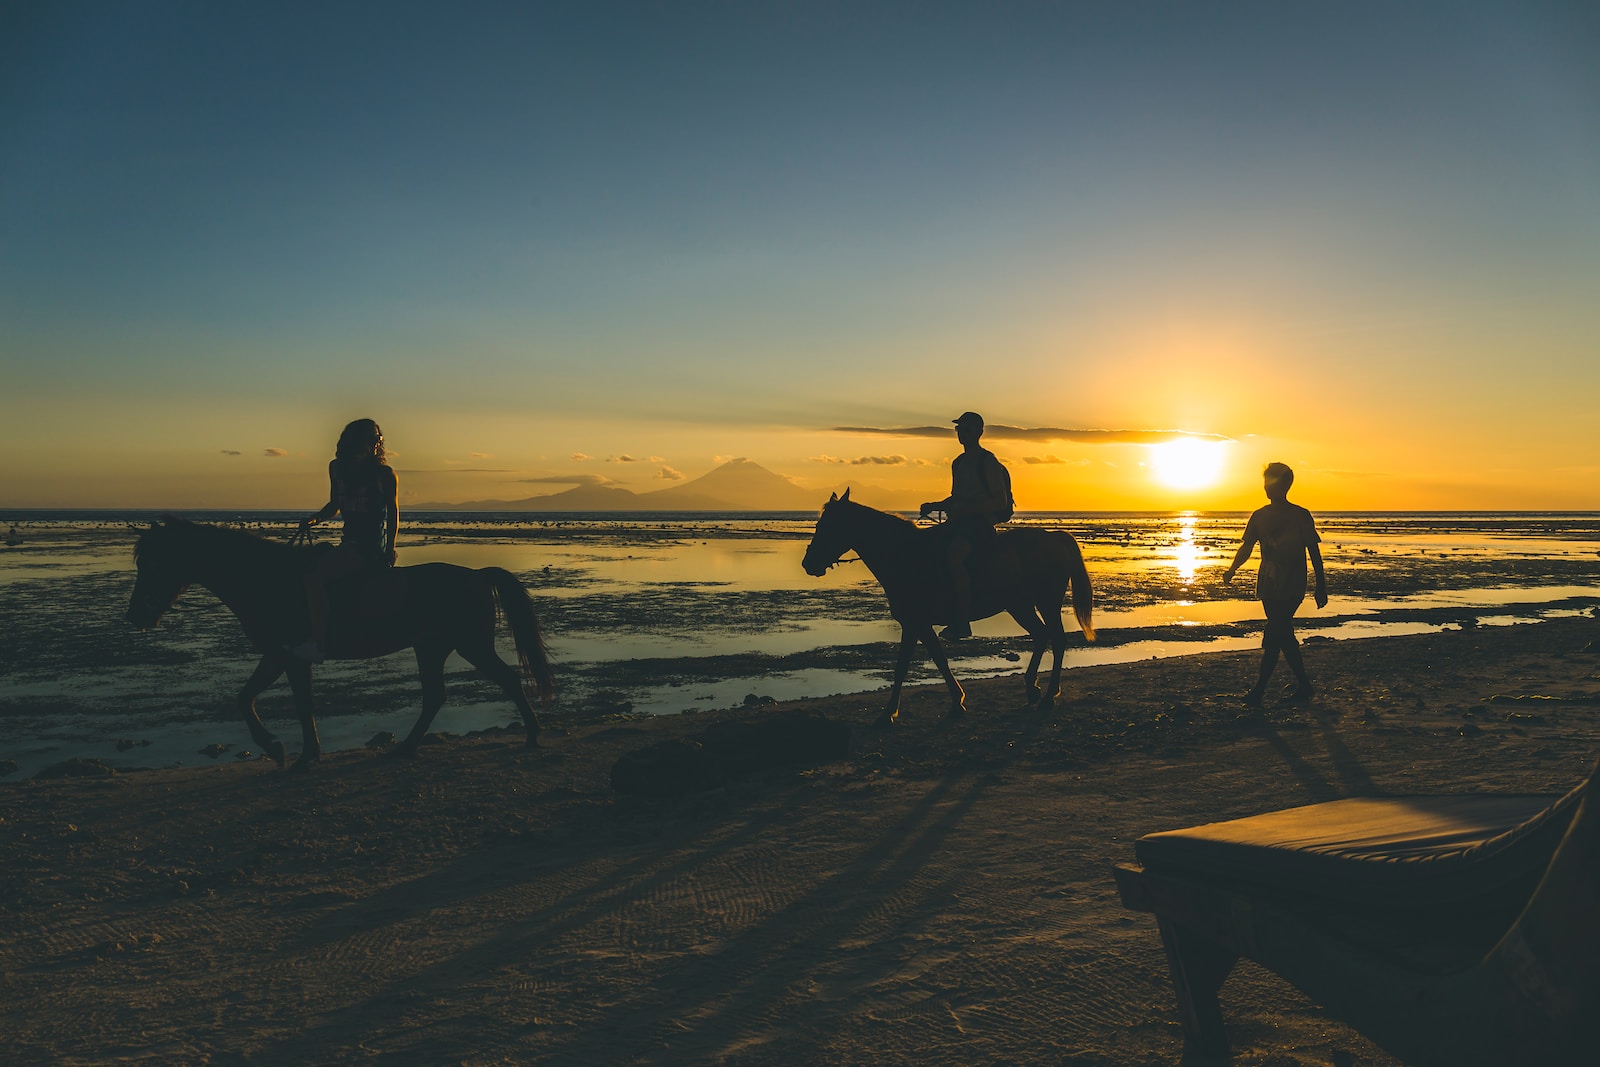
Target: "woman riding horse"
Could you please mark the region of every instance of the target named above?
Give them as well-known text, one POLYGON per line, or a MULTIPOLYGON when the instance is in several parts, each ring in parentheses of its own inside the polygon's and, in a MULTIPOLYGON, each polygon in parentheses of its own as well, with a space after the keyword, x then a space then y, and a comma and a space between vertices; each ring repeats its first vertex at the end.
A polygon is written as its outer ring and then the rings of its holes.
POLYGON ((338 578, 366 568, 393 567, 397 556, 395 548, 399 515, 397 477, 387 463, 383 435, 375 420, 361 419, 350 422, 343 430, 328 468, 330 486, 328 503, 301 522, 302 531, 337 514, 343 517, 343 532, 340 544, 331 551, 324 552, 304 577, 311 637, 289 649, 296 657, 314 664, 324 660, 328 623, 328 585, 338 578))
MULTIPOLYGON (((137 576, 129 611, 130 622, 142 628, 154 627, 189 584, 203 585, 235 613, 262 659, 237 696, 237 707, 257 745, 283 765, 285 746, 263 726, 255 707, 255 698, 287 671, 305 742, 294 768, 301 771, 320 757, 321 749, 313 712, 310 664, 288 654, 285 647, 295 634, 304 632, 306 608, 300 579, 310 565, 311 549, 270 542, 246 532, 166 517, 142 534, 135 549, 137 576)), ((396 752, 413 754, 445 700, 444 663, 454 651, 501 687, 517 708, 526 729, 526 747, 536 747, 540 727, 529 696, 548 701, 553 689, 552 674, 532 601, 514 575, 500 568, 471 569, 438 562, 406 568, 404 600, 361 613, 360 625, 343 628, 331 650, 339 659, 373 658, 408 647, 414 648, 423 690, 422 714, 396 752), (515 641, 520 670, 500 659, 494 644, 497 606, 504 613, 515 641)))

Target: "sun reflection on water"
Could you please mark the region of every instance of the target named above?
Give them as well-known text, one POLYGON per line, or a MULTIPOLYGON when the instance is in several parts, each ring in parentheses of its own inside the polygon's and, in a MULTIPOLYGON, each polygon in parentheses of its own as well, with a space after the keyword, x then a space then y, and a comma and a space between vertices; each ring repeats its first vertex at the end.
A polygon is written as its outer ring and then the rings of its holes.
POLYGON ((1180 580, 1186 587, 1194 581, 1204 555, 1203 549, 1196 543, 1195 534, 1199 522, 1195 513, 1185 513, 1178 516, 1179 528, 1179 538, 1175 548, 1174 565, 1177 569, 1180 580))

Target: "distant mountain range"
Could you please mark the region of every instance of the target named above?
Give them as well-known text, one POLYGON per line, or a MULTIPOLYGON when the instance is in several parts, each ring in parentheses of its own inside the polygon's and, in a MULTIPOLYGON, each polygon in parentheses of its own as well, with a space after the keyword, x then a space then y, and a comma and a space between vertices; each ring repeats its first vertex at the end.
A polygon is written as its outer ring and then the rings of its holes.
MULTIPOLYGON (((638 493, 620 487, 603 485, 579 485, 564 491, 512 500, 480 500, 455 503, 431 502, 408 505, 411 511, 516 511, 539 512, 646 511, 817 511, 826 500, 827 490, 808 489, 749 460, 735 458, 700 477, 665 489, 638 493)), ((852 499, 885 510, 915 510, 922 498, 915 493, 863 484, 852 487, 852 499)), ((832 491, 843 491, 843 483, 832 491)))

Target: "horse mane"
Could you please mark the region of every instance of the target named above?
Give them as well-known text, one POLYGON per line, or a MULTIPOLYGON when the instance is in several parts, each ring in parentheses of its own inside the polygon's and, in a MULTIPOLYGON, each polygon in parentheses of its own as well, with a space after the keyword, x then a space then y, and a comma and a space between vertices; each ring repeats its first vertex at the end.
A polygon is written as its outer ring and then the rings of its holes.
POLYGON ((874 508, 856 501, 840 499, 829 503, 824 508, 843 505, 855 511, 867 513, 868 517, 876 517, 917 530, 919 529, 914 522, 902 516, 874 508))
POLYGON ((306 550, 284 543, 272 541, 244 530, 193 521, 168 513, 142 534, 136 543, 134 555, 137 562, 149 539, 158 536, 169 542, 180 539, 187 551, 210 558, 223 554, 236 559, 241 556, 250 557, 257 566, 283 565, 306 550))

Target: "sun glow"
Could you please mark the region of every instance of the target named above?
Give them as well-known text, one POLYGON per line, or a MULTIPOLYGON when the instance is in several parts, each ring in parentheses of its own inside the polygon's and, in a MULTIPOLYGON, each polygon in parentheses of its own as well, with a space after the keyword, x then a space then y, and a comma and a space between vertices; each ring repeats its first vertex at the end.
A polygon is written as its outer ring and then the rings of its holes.
POLYGON ((1157 481, 1172 489, 1198 489, 1213 485, 1219 478, 1223 465, 1223 449, 1221 444, 1187 438, 1150 446, 1150 466, 1157 481))

